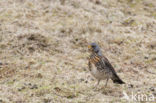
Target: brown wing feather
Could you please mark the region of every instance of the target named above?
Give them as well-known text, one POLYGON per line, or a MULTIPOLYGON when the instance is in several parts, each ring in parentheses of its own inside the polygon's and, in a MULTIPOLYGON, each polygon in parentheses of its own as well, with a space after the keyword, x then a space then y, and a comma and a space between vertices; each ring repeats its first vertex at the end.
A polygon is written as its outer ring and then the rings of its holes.
POLYGON ((109 70, 113 72, 113 74, 117 74, 116 73, 113 67, 109 61, 105 56, 102 56, 102 59, 104 60, 102 60, 107 68, 111 69, 109 70))

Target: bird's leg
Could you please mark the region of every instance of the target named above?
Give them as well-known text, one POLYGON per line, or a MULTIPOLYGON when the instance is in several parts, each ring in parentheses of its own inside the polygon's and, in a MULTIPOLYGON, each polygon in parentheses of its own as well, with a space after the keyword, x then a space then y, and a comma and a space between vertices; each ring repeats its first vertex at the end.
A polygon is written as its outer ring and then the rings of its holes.
POLYGON ((96 85, 97 87, 99 85, 100 81, 100 79, 99 79, 96 85))
POLYGON ((97 89, 98 86, 100 82, 100 79, 98 79, 98 81, 94 88, 97 89))
POLYGON ((109 78, 106 79, 105 87, 106 87, 108 82, 109 78))

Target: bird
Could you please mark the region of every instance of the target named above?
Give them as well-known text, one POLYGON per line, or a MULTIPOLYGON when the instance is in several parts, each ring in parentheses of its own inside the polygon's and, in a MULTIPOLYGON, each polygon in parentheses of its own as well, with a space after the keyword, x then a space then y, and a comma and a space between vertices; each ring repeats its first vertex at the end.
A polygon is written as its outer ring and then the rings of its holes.
POLYGON ((88 63, 89 70, 95 79, 96 78, 98 80, 97 84, 94 86, 96 87, 98 86, 101 80, 106 80, 105 87, 106 87, 109 80, 110 79, 114 82, 112 83, 120 84, 124 84, 126 83, 122 81, 117 74, 115 70, 109 61, 102 53, 102 51, 101 51, 99 46, 97 45, 99 44, 94 43, 90 43, 88 46, 88 50, 90 54, 89 58, 88 63))

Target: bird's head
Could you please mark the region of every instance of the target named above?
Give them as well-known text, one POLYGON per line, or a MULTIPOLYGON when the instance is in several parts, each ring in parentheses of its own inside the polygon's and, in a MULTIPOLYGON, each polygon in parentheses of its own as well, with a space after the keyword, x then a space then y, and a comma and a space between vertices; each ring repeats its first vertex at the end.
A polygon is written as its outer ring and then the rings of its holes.
POLYGON ((101 53, 100 48, 96 43, 92 43, 88 45, 88 50, 93 53, 101 53))

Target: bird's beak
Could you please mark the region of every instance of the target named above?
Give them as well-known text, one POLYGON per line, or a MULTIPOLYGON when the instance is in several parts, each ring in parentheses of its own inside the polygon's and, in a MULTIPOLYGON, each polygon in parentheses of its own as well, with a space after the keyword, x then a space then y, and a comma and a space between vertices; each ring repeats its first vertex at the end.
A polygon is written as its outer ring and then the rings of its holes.
POLYGON ((92 48, 91 45, 88 45, 88 49, 91 49, 92 48))

